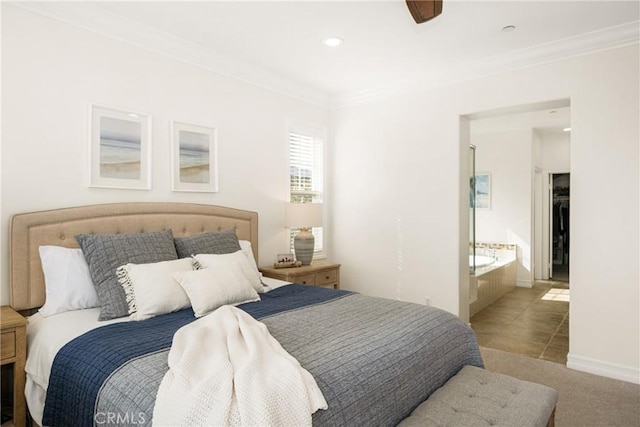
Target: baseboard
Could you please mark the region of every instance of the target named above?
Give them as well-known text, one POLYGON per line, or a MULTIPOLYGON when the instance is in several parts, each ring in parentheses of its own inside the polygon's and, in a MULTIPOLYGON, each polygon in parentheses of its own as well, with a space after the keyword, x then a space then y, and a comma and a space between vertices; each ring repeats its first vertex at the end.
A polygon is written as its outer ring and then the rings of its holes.
POLYGON ((517 280, 516 282, 516 286, 518 287, 531 288, 533 287, 533 282, 529 280, 517 280))
POLYGON ((637 367, 631 367, 602 361, 586 357, 573 355, 570 352, 567 356, 567 367, 576 370, 619 380, 636 384, 640 384, 640 369, 637 367))

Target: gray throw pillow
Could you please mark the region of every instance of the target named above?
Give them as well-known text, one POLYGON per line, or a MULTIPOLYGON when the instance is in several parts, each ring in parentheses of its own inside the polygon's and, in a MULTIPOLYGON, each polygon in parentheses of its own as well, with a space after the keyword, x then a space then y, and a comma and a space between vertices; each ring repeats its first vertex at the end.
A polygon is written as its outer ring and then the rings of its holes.
POLYGON ((89 271, 95 286, 101 310, 98 320, 107 320, 129 315, 125 292, 118 281, 116 272, 117 268, 128 263, 142 264, 173 260, 178 258, 175 249, 172 230, 167 231, 130 234, 82 234, 75 237, 81 248, 89 266, 89 271))
POLYGON ((180 238, 175 238, 175 245, 179 258, 185 258, 192 255, 203 254, 223 254, 232 253, 241 250, 238 238, 234 229, 226 231, 201 233, 193 236, 180 238))

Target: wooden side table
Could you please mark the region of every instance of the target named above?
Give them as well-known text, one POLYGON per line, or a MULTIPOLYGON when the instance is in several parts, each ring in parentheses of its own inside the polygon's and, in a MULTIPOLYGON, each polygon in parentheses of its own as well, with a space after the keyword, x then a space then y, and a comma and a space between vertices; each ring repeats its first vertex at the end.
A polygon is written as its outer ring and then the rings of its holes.
POLYGON ((2 306, 0 309, 0 326, 1 330, 0 353, 0 365, 14 363, 13 372, 13 422, 16 427, 22 427, 26 425, 25 379, 26 347, 26 330, 27 320, 9 306, 2 306))
POLYGON ((340 264, 321 262, 312 262, 310 266, 306 266, 287 268, 277 268, 265 266, 259 269, 264 276, 285 281, 310 285, 326 287, 330 287, 338 290, 340 286, 340 276, 339 274, 340 264))

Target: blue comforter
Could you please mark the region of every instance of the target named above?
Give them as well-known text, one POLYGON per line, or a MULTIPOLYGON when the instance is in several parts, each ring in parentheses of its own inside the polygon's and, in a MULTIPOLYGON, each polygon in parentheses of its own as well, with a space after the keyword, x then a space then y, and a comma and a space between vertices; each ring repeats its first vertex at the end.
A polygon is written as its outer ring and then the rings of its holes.
MULTIPOLYGON (((465 365, 483 366, 475 336, 470 328, 456 317, 444 311, 419 305, 364 296, 344 291, 299 285, 288 285, 262 295, 262 301, 238 306, 266 324, 270 332, 315 378, 329 405, 329 410, 314 413, 314 425, 395 425, 430 394, 465 365)), ((66 426, 151 425, 155 397, 161 380, 168 368, 166 362, 174 333, 181 327, 195 320, 191 308, 139 322, 117 323, 92 330, 68 343, 56 355, 52 368, 42 422, 46 426, 66 426)))

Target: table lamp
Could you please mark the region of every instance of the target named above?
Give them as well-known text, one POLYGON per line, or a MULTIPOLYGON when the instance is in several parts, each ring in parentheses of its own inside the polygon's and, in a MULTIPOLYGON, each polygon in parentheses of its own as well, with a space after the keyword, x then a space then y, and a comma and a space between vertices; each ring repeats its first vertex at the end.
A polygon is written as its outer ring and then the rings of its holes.
POLYGON ((318 203, 288 203, 285 209, 285 226, 290 228, 295 227, 302 228, 294 238, 294 247, 296 259, 304 265, 309 265, 312 261, 314 250, 315 238, 308 228, 322 226, 322 204, 318 203))

